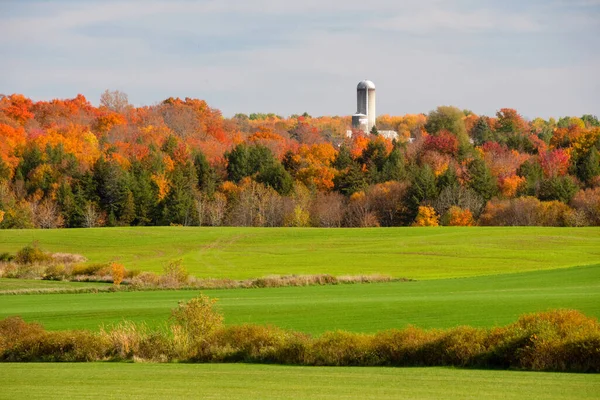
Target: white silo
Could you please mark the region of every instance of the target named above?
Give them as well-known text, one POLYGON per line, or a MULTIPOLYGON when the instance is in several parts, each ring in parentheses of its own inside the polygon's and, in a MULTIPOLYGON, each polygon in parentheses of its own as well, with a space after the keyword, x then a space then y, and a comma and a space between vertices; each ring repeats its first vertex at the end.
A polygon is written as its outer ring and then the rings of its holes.
MULTIPOLYGON (((367 132, 368 134, 375 125, 376 117, 376 106, 375 108, 376 100, 375 87, 374 83, 368 80, 362 80, 357 87, 357 114, 361 114, 366 115, 368 121, 366 134, 367 132)), ((355 128, 359 128, 357 125, 355 128)))

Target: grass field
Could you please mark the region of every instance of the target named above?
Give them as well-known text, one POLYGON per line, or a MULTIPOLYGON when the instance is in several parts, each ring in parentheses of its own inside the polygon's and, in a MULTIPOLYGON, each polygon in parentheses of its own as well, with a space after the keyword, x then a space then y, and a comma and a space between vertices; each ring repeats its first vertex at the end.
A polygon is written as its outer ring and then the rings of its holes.
POLYGON ((161 272, 164 264, 170 260, 182 258, 188 271, 199 277, 253 278, 273 274, 309 274, 328 273, 333 275, 380 274, 418 279, 429 279, 485 275, 559 268, 600 263, 600 228, 557 228, 519 227, 461 228, 457 227, 429 228, 318 229, 302 228, 229 228, 152 227, 147 228, 112 228, 44 230, 0 230, 0 252, 14 252, 37 239, 43 250, 83 254, 92 262, 104 262, 117 259, 128 268, 161 272))
POLYGON ((113 363, 62 364, 0 364, 0 399, 111 399, 178 399, 199 398, 222 399, 379 399, 383 398, 438 399, 597 399, 600 392, 600 375, 503 371, 464 370, 444 368, 421 368, 299 367, 236 364, 208 365, 178 364, 135 364, 113 363))
MULTIPOLYGON (((590 316, 600 317, 600 265, 492 276, 410 282, 279 288, 221 290, 203 291, 208 295, 219 299, 219 305, 225 316, 225 322, 231 324, 247 323, 268 324, 313 333, 337 329, 361 332, 371 332, 391 328, 400 328, 410 324, 428 328, 445 328, 460 325, 484 327, 508 324, 515 321, 520 314, 557 308, 570 308, 579 310, 590 316)), ((166 291, 10 296, 0 296, 0 318, 12 315, 20 315, 28 321, 39 321, 49 329, 98 329, 100 325, 118 322, 124 319, 147 323, 153 326, 162 324, 179 301, 198 296, 198 290, 166 291)))
MULTIPOLYGON (((202 228, 160 227, 156 228, 133 228, 0 231, 0 252, 13 252, 37 239, 46 251, 80 253, 92 262, 121 261, 127 268, 160 272, 164 263, 181 257, 188 271, 199 277, 253 278, 268 275, 329 273, 333 275, 380 274, 418 279, 413 282, 251 289, 209 290, 202 292, 218 299, 227 324, 269 324, 315 334, 337 329, 366 333, 412 325, 426 328, 445 328, 461 325, 488 327, 509 324, 525 313, 561 308, 577 309, 590 316, 600 317, 600 228, 472 228, 312 229, 202 228)), ((344 399, 395 398, 428 399, 597 399, 600 392, 600 375, 467 370, 440 368, 334 368, 233 364, 210 365, 101 363, 51 364, 0 364, 0 399, 41 398, 131 398, 135 399, 178 398, 344 399)), ((0 319, 12 315, 43 323, 48 329, 96 329, 127 319, 159 327, 179 301, 198 296, 198 290, 103 293, 0 295, 0 319)), ((102 284, 33 281, 0 279, 0 290, 91 287, 102 284)))

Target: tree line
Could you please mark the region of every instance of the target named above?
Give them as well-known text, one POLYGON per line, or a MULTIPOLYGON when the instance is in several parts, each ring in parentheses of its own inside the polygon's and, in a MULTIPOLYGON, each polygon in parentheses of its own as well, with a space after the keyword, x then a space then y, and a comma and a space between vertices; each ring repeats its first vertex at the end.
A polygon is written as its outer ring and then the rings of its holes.
POLYGON ((355 132, 348 137, 349 117, 312 117, 306 113, 283 118, 274 114, 239 114, 227 119, 202 100, 170 98, 151 106, 133 107, 124 93, 105 91, 97 108, 81 95, 72 99, 35 102, 21 95, 0 96, 0 228, 36 228, 159 225, 358 227, 424 225, 534 225, 577 226, 600 225, 600 123, 595 116, 526 120, 514 109, 501 109, 491 118, 449 106, 442 106, 426 114, 378 117, 377 129, 398 131, 397 140, 355 132))

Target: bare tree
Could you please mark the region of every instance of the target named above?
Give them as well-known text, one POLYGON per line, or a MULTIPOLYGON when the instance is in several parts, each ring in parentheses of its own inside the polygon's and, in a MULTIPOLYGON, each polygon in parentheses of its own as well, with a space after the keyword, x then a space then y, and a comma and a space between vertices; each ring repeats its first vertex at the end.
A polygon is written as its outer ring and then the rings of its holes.
POLYGON ((30 204, 35 226, 39 228, 46 229, 58 228, 64 226, 64 220, 61 214, 58 205, 53 201, 49 199, 45 199, 40 202, 33 202, 30 204))
POLYGON ((195 208, 197 213, 197 217, 199 226, 202 226, 207 218, 208 204, 209 202, 204 195, 199 195, 195 200, 195 208))
POLYGON ((437 199, 431 204, 439 215, 445 215, 448 210, 453 206, 456 206, 464 210, 469 209, 475 217, 478 217, 481 213, 485 205, 484 199, 472 189, 461 186, 446 186, 440 193, 437 199))
POLYGON ((318 192, 311 205, 311 214, 314 226, 327 227, 341 227, 345 211, 345 204, 343 195, 337 192, 327 193, 318 192))
POLYGON ((112 91, 107 90, 100 96, 100 105, 118 113, 125 111, 130 105, 128 101, 128 95, 118 90, 112 91))
POLYGON ((100 212, 95 204, 91 202, 87 202, 83 215, 84 219, 83 223, 84 227, 92 228, 94 227, 101 226, 103 221, 102 213, 100 212))
POLYGON ((211 226, 221 226, 224 220, 227 206, 227 200, 225 196, 221 193, 216 193, 211 201, 207 205, 207 211, 208 221, 211 226))

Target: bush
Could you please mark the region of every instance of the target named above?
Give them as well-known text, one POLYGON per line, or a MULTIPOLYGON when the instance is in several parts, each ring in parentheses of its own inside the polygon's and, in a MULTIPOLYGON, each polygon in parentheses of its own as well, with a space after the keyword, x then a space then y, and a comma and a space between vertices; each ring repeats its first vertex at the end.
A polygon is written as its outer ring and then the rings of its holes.
POLYGON ((310 347, 310 354, 308 358, 308 363, 312 365, 327 366, 367 366, 378 365, 382 362, 374 349, 372 335, 352 333, 341 331, 327 332, 313 341, 310 347))
POLYGON ((33 244, 25 247, 18 251, 15 257, 15 261, 20 264, 26 264, 43 263, 51 260, 51 256, 45 253, 39 248, 37 243, 34 242, 33 244))
POLYGON ((211 299, 207 296, 202 295, 187 302, 180 302, 177 308, 173 311, 170 319, 174 342, 176 352, 180 358, 189 359, 201 359, 206 358, 214 333, 222 327, 223 316, 215 310, 216 299, 211 299))
POLYGON ((154 288, 159 286, 160 281, 160 277, 154 273, 150 272, 142 272, 131 280, 131 286, 138 289, 149 288, 154 288))
POLYGON ((0 253, 0 262, 9 262, 13 261, 15 257, 9 253, 7 252, 3 252, 5 253, 0 253))
POLYGON ((68 274, 64 265, 60 264, 61 265, 53 265, 46 267, 45 271, 42 277, 43 280, 64 280, 67 276, 68 274))
POLYGON ((22 362, 27 361, 57 361, 68 362, 95 361, 104 359, 108 348, 106 342, 96 334, 85 331, 46 332, 41 325, 34 323, 27 323, 17 316, 0 321, 0 361, 22 362))
POLYGON ((127 320, 110 329, 101 331, 101 336, 110 344, 110 354, 111 358, 119 360, 143 360, 161 362, 171 361, 173 355, 172 348, 172 342, 168 336, 164 333, 159 331, 150 331, 145 324, 136 324, 127 320))
POLYGON ((94 263, 96 264, 79 264, 75 265, 72 269, 71 276, 93 276, 97 275, 102 276, 110 274, 111 268, 110 264, 94 263))
POLYGON ((170 262, 164 267, 164 272, 163 276, 161 280, 161 285, 165 287, 172 287, 176 288, 186 284, 189 278, 189 274, 183 265, 182 260, 178 259, 170 262))
POLYGON ((237 362, 300 364, 304 363, 309 336, 303 334, 287 331, 280 328, 270 326, 242 325, 225 328, 218 333, 218 342, 223 354, 219 355, 218 361, 237 362))

